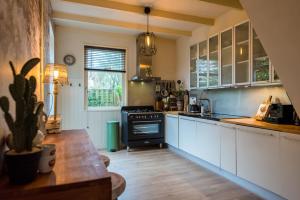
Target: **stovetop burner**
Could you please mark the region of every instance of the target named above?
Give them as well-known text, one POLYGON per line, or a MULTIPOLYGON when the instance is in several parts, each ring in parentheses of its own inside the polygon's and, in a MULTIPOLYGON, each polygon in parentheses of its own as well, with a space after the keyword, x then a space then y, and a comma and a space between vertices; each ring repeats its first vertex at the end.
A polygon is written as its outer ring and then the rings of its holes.
POLYGON ((135 113, 141 113, 154 112, 154 107, 152 106, 123 106, 121 109, 122 112, 135 113))

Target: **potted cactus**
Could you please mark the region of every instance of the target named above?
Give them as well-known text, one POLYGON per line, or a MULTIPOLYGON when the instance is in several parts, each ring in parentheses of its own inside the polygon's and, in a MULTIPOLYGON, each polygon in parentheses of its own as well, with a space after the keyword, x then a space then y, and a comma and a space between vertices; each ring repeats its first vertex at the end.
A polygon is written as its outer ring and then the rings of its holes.
POLYGON ((36 80, 34 76, 30 76, 28 80, 26 76, 30 71, 33 68, 40 62, 40 58, 33 58, 26 62, 22 68, 19 74, 16 73, 15 68, 12 62, 9 62, 12 72, 14 78, 13 83, 9 85, 9 90, 12 97, 15 102, 15 120, 9 112, 9 105, 10 107, 9 99, 5 96, 0 97, 0 107, 4 113, 4 117, 8 127, 12 134, 12 143, 9 150, 5 153, 5 160, 7 165, 8 173, 11 182, 15 184, 23 184, 32 181, 36 177, 38 169, 38 165, 42 149, 39 147, 33 146, 33 140, 37 134, 38 129, 37 124, 39 115, 43 108, 43 102, 37 102, 37 97, 35 94, 36 84, 36 80))

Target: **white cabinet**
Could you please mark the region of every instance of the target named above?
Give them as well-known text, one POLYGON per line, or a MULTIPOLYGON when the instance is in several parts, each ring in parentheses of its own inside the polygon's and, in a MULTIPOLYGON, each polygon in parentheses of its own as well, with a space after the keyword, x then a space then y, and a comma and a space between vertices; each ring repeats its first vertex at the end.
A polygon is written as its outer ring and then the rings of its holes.
POLYGON ((179 148, 184 151, 186 152, 194 155, 195 154, 196 138, 196 122, 194 118, 190 117, 179 117, 179 148))
POLYGON ((209 122, 207 122, 197 121, 196 126, 196 150, 195 155, 200 158, 216 166, 220 167, 220 133, 218 127, 215 123, 209 122))
POLYGON ((279 134, 278 132, 262 129, 246 127, 237 127, 237 174, 238 176, 276 193, 280 194, 280 176, 279 163, 280 165, 279 156, 279 134))
POLYGON ((290 200, 296 200, 300 199, 300 171, 299 173, 300 167, 300 137, 299 135, 287 134, 281 134, 280 139, 280 170, 281 174, 282 192, 282 196, 290 200))
POLYGON ((172 146, 178 148, 178 116, 171 115, 167 114, 165 118, 165 136, 166 142, 167 144, 172 146))
POLYGON ((218 129, 221 136, 221 164, 221 169, 225 170, 233 174, 236 174, 236 130, 234 126, 234 125, 222 123, 220 123, 218 129))

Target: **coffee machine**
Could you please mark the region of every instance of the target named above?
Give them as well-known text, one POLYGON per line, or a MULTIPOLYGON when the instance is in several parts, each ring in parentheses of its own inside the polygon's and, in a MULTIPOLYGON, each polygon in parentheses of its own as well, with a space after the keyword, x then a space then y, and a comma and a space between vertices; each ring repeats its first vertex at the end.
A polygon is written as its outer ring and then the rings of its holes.
POLYGON ((200 111, 200 109, 198 105, 197 104, 197 97, 195 96, 190 96, 189 101, 189 112, 194 113, 199 113, 200 111))

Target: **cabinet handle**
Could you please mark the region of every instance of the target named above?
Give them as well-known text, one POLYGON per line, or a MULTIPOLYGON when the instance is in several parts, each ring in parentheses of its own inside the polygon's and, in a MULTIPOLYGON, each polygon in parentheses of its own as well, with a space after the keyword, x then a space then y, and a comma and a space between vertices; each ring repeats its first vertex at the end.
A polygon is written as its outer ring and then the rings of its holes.
POLYGON ((195 120, 183 118, 180 118, 181 120, 192 121, 194 122, 195 120))
POLYGON ((291 138, 286 136, 283 136, 281 137, 287 140, 300 142, 300 139, 291 138))
POLYGON ((216 125, 218 125, 225 128, 234 129, 235 131, 236 127, 232 126, 228 126, 219 124, 216 125))
POLYGON ((177 116, 167 115, 167 117, 174 118, 179 118, 177 116))
POLYGON ((272 133, 264 133, 254 132, 250 132, 252 133, 260 135, 269 136, 275 137, 276 136, 272 133))

